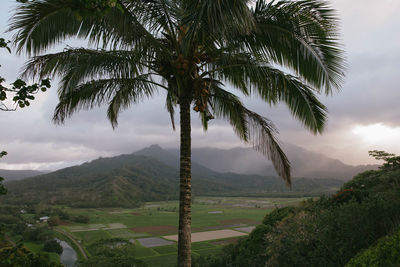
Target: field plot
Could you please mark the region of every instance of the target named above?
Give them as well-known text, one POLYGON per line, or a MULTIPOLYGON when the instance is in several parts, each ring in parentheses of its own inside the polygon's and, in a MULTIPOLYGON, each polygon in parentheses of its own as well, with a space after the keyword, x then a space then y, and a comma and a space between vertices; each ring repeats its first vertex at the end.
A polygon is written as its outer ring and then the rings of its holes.
POLYGON ((247 227, 243 227, 235 228, 235 230, 248 233, 252 232, 255 228, 255 226, 251 226, 247 227))
POLYGON ((83 225, 75 226, 66 226, 65 228, 71 232, 79 232, 94 231, 103 230, 122 229, 126 228, 128 227, 123 224, 119 223, 112 223, 108 224, 92 224, 81 226, 83 225))
MULTIPOLYGON (((161 267, 168 267, 176 265, 178 221, 178 201, 159 202, 145 203, 141 208, 127 209, 114 209, 110 208, 92 209, 66 208, 68 213, 72 216, 84 215, 90 218, 90 224, 80 224, 60 225, 59 228, 68 232, 86 248, 95 242, 102 239, 121 238, 136 244, 135 253, 136 257, 146 262, 148 266, 161 267)), ((224 245, 236 243, 239 239, 248 235, 263 219, 265 215, 276 207, 293 205, 305 199, 288 199, 229 197, 195 197, 192 207, 192 248, 193 256, 205 256, 218 253, 224 245)))
POLYGON ((155 235, 163 235, 177 232, 177 227, 175 226, 171 226, 161 225, 159 226, 151 226, 137 227, 131 228, 134 232, 141 233, 147 233, 155 235))
POLYGON ((142 237, 148 236, 148 234, 144 233, 136 233, 128 229, 112 229, 110 230, 106 230, 106 231, 110 236, 118 238, 123 238, 128 239, 142 237))
MULTIPOLYGON (((192 238, 192 242, 199 242, 212 240, 229 238, 248 235, 246 233, 235 231, 236 230, 224 229, 226 230, 222 230, 210 231, 204 232, 192 233, 191 238, 192 238)), ((175 241, 178 241, 178 235, 172 235, 168 236, 164 236, 163 238, 175 241)))
POLYGON ((140 238, 136 240, 143 246, 148 248, 151 247, 157 247, 170 245, 175 244, 175 242, 166 240, 158 237, 151 237, 147 238, 140 238))

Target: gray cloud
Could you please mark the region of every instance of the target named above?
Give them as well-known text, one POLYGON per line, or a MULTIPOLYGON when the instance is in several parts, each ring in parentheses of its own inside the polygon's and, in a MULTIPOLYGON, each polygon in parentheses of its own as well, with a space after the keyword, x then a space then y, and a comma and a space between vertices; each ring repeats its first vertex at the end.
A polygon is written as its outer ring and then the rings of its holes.
MULTIPOLYGON (((274 121, 280 131, 280 140, 301 146, 353 164, 372 162, 367 155, 368 149, 381 148, 400 154, 400 144, 367 143, 359 136, 355 135, 352 131, 357 125, 369 125, 379 123, 392 127, 400 127, 399 113, 400 114, 398 79, 400 75, 400 52, 398 48, 400 36, 396 33, 400 27, 398 15, 400 11, 400 0, 383 0, 378 2, 373 0, 331 0, 332 4, 337 10, 342 22, 342 31, 347 53, 349 67, 346 82, 342 90, 327 97, 321 96, 322 101, 326 104, 330 112, 326 130, 322 136, 314 136, 302 127, 301 123, 292 118, 287 108, 282 104, 272 107, 255 98, 243 99, 251 108, 274 121)), ((56 83, 52 89, 39 97, 29 108, 12 113, 0 113, 0 148, 8 151, 10 155, 0 161, 0 168, 29 168, 54 169, 78 163, 101 156, 108 156, 124 153, 130 153, 145 146, 156 143, 166 147, 177 147, 179 143, 179 131, 173 132, 170 122, 169 116, 166 112, 163 93, 156 97, 131 108, 121 114, 119 127, 114 131, 106 118, 106 111, 104 107, 75 114, 65 125, 54 125, 51 121, 53 111, 57 103, 56 83)), ((214 146, 224 148, 243 145, 226 122, 212 120, 207 134, 203 132, 197 116, 193 114, 193 146, 214 146)), ((0 54, 0 75, 11 81, 16 78, 26 58, 9 54, 3 50, 0 54)), ((0 13, 0 28, 6 30, 7 20, 13 0, 6 0, 0 13)), ((5 34, 1 36, 11 37, 5 34)))

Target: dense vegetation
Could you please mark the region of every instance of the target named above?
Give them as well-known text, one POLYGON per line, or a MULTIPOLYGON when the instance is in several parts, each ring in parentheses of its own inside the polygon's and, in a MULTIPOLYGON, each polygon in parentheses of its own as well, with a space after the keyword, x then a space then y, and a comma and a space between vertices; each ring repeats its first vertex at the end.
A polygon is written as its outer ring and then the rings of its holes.
POLYGON ((62 248, 54 238, 53 233, 45 223, 38 222, 39 213, 37 216, 26 216, 25 211, 17 207, 5 206, 0 206, 0 266, 9 267, 21 266, 28 267, 34 267, 38 266, 49 267, 60 267, 58 255, 62 253, 62 248))
POLYGON ((369 248, 362 252, 357 256, 352 259, 345 267, 369 267, 392 266, 399 266, 400 262, 400 230, 395 233, 395 234, 381 238, 376 245, 369 248))
POLYGON ((92 256, 88 259, 83 260, 79 262, 79 267, 112 267, 116 266, 121 267, 129 267, 133 266, 138 267, 143 267, 147 266, 145 263, 139 260, 135 259, 135 245, 125 239, 117 238, 104 240, 102 239, 93 244, 88 248, 92 256))
POLYGON ((348 262, 350 266, 396 266, 400 264, 395 242, 398 242, 398 234, 385 238, 379 239, 398 231, 400 224, 400 178, 399 157, 390 157, 385 159, 386 163, 377 171, 367 171, 356 176, 342 187, 335 195, 305 202, 300 207, 279 209, 267 215, 262 226, 257 227, 247 238, 242 240, 237 244, 226 247, 223 253, 217 257, 201 258, 197 259, 199 266, 338 266, 345 266, 348 262), (365 249, 367 250, 352 260, 357 255, 365 249))
MULTIPOLYGON (((63 169, 55 172, 23 180, 8 183, 8 196, 0 198, 3 203, 37 205, 35 204, 66 205, 74 207, 137 207, 143 202, 178 199, 178 186, 177 182, 179 175, 178 169, 163 163, 151 157, 135 154, 107 158, 102 158, 81 165, 63 169)), ((217 173, 198 165, 193 176, 194 191, 195 195, 220 196, 229 196, 292 197, 315 196, 336 190, 342 185, 343 181, 332 179, 307 179, 301 178, 293 180, 293 190, 289 191, 278 177, 266 177, 255 175, 244 175, 229 173, 217 173)))

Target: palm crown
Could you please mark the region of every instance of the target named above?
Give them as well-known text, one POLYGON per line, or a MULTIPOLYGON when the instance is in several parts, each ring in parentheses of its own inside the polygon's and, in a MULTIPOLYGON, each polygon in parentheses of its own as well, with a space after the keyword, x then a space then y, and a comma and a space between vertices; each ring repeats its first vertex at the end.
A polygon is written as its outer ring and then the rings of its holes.
POLYGON ((87 109, 103 104, 109 105, 107 115, 114 127, 117 123, 118 113, 129 106, 155 94, 160 90, 166 90, 166 107, 171 116, 173 128, 175 107, 180 106, 182 123, 182 111, 190 115, 190 104, 199 115, 206 130, 209 120, 215 117, 227 120, 241 139, 253 144, 254 148, 270 157, 279 175, 290 185, 290 165, 275 137, 276 129, 268 119, 246 108, 238 97, 226 89, 226 85, 235 89, 245 96, 256 95, 269 104, 280 102, 286 103, 293 115, 314 133, 321 133, 326 119, 326 108, 316 97, 316 93, 329 93, 342 84, 344 65, 343 54, 337 32, 337 17, 324 0, 278 1, 218 0, 38 0, 20 4, 11 22, 10 30, 16 32, 14 40, 18 50, 34 55, 27 64, 23 73, 28 76, 42 78, 58 75, 62 78, 59 90, 59 103, 55 111, 54 120, 59 123, 80 109, 87 109), (58 53, 40 55, 71 36, 89 40, 91 48, 68 48, 58 53))

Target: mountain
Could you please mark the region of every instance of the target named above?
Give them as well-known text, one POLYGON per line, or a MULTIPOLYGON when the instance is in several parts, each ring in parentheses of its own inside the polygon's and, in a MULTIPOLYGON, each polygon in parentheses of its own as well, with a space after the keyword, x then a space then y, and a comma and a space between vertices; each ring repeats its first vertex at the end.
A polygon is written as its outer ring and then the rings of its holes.
MULTIPOLYGON (((135 207, 142 202, 178 199, 178 181, 179 171, 153 158, 134 154, 107 158, 100 158, 80 165, 67 168, 54 172, 18 181, 7 183, 8 194, 0 199, 3 202, 11 204, 23 203, 36 204, 40 203, 66 205, 78 207, 112 207, 116 206, 127 207, 135 207)), ((206 177, 200 177, 193 182, 194 193, 214 193, 235 190, 227 184, 221 184, 206 177)))
MULTIPOLYGON (((158 145, 152 145, 141 150, 135 152, 134 155, 140 155, 144 156, 151 157, 173 168, 178 169, 180 164, 179 153, 172 153, 169 151, 164 149, 158 145)), ((191 168, 192 166, 192 173, 203 176, 213 176, 217 173, 212 170, 206 165, 199 165, 196 161, 192 161, 191 168)))
MULTIPOLYGON (((7 184, 8 194, 0 198, 0 203, 15 204, 51 204, 66 205, 76 207, 137 207, 141 202, 154 201, 159 201, 178 198, 179 174, 179 158, 158 146, 154 145, 129 155, 123 155, 107 158, 100 158, 80 165, 67 168, 50 173, 18 181, 14 181, 7 184)), ((233 173, 219 173, 209 169, 193 161, 193 173, 192 182, 194 195, 226 196, 315 196, 320 194, 333 192, 339 188, 343 182, 335 179, 293 179, 293 191, 288 190, 281 179, 275 176, 248 175, 233 173)))
POLYGON ((48 172, 43 171, 25 170, 12 170, 0 169, 0 177, 2 177, 4 178, 6 183, 12 181, 21 180, 25 178, 31 177, 47 173, 48 172))
MULTIPOLYGON (((229 172, 241 174, 254 174, 266 176, 276 176, 276 173, 270 161, 266 159, 263 155, 250 148, 239 148, 225 149, 207 148, 192 148, 192 160, 197 163, 206 166, 216 172, 229 172)), ((338 179, 346 181, 350 179, 355 175, 366 170, 377 169, 379 165, 362 165, 356 166, 348 165, 340 161, 315 152, 311 152, 303 148, 294 145, 286 144, 282 147, 291 163, 293 177, 299 177, 325 179, 329 178, 334 179, 338 179)), ((175 149, 170 149, 169 152, 175 155, 179 155, 179 151, 175 149)))

